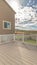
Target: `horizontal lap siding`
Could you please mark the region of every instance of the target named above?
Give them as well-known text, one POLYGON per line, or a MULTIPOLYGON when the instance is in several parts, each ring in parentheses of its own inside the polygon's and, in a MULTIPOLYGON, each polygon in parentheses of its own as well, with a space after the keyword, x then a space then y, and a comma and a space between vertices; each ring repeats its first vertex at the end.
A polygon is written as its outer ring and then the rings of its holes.
POLYGON ((15 14, 4 1, 2 0, 0 3, 0 34, 11 34, 15 32, 14 30, 15 28, 15 14), (3 29, 3 20, 6 20, 11 22, 11 30, 9 30, 3 29))

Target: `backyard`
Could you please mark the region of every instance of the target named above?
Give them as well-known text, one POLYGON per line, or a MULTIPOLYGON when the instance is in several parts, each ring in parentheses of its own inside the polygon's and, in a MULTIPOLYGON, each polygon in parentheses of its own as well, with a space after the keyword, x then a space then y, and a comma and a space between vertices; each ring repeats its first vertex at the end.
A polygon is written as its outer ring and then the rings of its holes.
POLYGON ((27 42, 29 44, 37 44, 36 41, 37 40, 25 40, 25 42, 27 42))
POLYGON ((16 36, 15 34, 15 39, 20 41, 24 41, 24 43, 36 45, 37 43, 36 39, 32 39, 31 37, 25 37, 25 35, 23 39, 23 35, 19 34, 21 35, 17 34, 16 36))

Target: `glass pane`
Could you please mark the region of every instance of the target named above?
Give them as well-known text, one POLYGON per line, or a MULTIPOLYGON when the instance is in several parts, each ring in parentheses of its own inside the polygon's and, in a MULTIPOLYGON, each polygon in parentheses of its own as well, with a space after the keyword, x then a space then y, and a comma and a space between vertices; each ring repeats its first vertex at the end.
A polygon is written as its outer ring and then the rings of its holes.
POLYGON ((10 28, 10 23, 7 23, 7 28, 10 28))
POLYGON ((4 28, 7 28, 7 22, 4 22, 4 28))

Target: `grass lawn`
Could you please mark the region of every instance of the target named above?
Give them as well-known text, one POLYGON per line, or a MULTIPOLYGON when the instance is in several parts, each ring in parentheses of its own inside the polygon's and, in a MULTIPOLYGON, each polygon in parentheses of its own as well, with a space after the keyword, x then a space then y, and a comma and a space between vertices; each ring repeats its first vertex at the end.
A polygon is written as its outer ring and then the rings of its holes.
POLYGON ((22 36, 16 36, 17 41, 18 40, 22 40, 22 36))
MULTIPOLYGON (((36 43, 37 45, 36 40, 26 40, 24 41, 28 44, 31 44, 36 45, 36 43)), ((20 35, 16 36, 16 39, 21 41, 22 40, 22 36, 18 36, 20 35)))
POLYGON ((35 40, 26 40, 24 41, 30 44, 37 44, 35 40))

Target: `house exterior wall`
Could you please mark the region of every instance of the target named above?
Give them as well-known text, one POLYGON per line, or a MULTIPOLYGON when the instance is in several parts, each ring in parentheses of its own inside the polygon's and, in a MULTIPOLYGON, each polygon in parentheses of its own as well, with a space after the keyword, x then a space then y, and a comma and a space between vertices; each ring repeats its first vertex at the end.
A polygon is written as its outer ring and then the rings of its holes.
POLYGON ((11 7, 7 7, 9 6, 3 1, 5 0, 1 0, 0 3, 0 34, 11 34, 15 32, 14 30, 15 28, 15 13, 9 8, 11 7), (11 22, 11 30, 5 29, 3 29, 3 21, 7 21, 11 22))
POLYGON ((6 42, 7 40, 7 42, 13 39, 13 36, 15 32, 15 14, 13 10, 12 12, 12 10, 7 4, 4 0, 0 0, 0 42, 6 42), (11 22, 11 29, 4 29, 3 26, 3 21, 7 21, 11 22))

